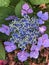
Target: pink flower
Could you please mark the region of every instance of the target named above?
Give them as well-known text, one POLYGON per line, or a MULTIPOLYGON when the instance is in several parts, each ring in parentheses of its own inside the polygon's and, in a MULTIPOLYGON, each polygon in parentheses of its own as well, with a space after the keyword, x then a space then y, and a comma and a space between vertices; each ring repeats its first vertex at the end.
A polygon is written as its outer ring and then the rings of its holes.
POLYGON ((49 63, 47 64, 49 65, 49 63))
POLYGON ((0 60, 0 65, 6 65, 7 63, 8 62, 4 60, 0 60))

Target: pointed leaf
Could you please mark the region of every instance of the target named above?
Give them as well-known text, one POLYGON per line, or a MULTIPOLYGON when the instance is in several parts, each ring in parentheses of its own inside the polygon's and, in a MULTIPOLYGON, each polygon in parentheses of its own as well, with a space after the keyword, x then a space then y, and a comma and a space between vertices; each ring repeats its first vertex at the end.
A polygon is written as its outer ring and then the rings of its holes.
POLYGON ((5 60, 5 52, 4 48, 2 44, 2 42, 0 42, 0 60, 5 60))
POLYGON ((16 16, 21 17, 21 13, 22 5, 26 2, 22 0, 20 0, 20 2, 16 5, 15 10, 15 12, 16 16))

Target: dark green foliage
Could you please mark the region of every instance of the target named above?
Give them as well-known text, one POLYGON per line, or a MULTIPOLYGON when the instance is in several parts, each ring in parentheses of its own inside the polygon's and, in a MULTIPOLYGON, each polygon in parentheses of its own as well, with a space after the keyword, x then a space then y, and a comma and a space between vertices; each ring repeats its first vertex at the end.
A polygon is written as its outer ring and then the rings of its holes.
MULTIPOLYGON (((0 7, 0 28, 2 24, 6 24, 7 25, 11 22, 9 21, 5 21, 5 18, 9 16, 9 15, 13 15, 14 13, 13 9, 15 8, 7 7, 0 7)), ((4 34, 0 33, 0 40, 7 40, 8 38, 9 37, 4 34)))
POLYGON ((2 44, 2 42, 0 42, 0 60, 3 60, 1 59, 5 60, 5 52, 4 48, 2 44))
POLYGON ((22 0, 16 5, 15 10, 15 12, 16 16, 21 17, 21 12, 22 6, 25 2, 26 1, 22 0))
POLYGON ((26 61, 25 60, 24 65, 29 65, 28 61, 26 61))
POLYGON ((13 9, 15 8, 7 7, 0 7, 0 25, 3 24, 9 23, 9 21, 5 21, 5 18, 9 16, 14 14, 14 13, 13 9))

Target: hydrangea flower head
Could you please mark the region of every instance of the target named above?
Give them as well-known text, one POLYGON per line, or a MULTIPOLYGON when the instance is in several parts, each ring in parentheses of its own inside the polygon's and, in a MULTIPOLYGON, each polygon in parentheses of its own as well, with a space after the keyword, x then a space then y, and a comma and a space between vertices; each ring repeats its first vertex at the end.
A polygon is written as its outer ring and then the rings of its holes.
MULTIPOLYGON (((20 49, 24 48, 25 51, 26 47, 27 44, 31 44, 35 42, 36 42, 36 38, 40 35, 39 30, 39 25, 37 19, 33 17, 30 19, 31 18, 27 15, 24 15, 24 18, 21 19, 17 21, 15 20, 10 23, 12 24, 9 24, 11 30, 12 29, 11 33, 12 32, 11 36, 13 36, 11 38, 15 40, 12 42, 17 43, 18 43, 18 48, 22 48, 20 49)), ((10 38, 10 40, 11 40, 11 39, 10 38)))
POLYGON ((9 41, 5 41, 4 43, 5 47, 5 50, 8 52, 12 52, 14 50, 19 48, 21 51, 17 53, 17 55, 18 59, 22 62, 26 61, 28 58, 28 57, 37 59, 39 55, 39 52, 41 48, 41 46, 48 47, 49 47, 49 39, 47 34, 44 34, 44 33, 46 30, 46 26, 42 25, 44 26, 40 26, 45 23, 46 20, 48 20, 48 12, 42 13, 44 12, 40 11, 37 13, 38 18, 35 16, 34 16, 30 18, 27 14, 32 13, 33 13, 33 11, 29 6, 27 3, 23 5, 22 8, 21 13, 23 16, 23 18, 19 19, 21 18, 17 18, 14 16, 10 16, 7 18, 5 19, 8 20, 12 20, 12 22, 10 22, 9 26, 9 29, 8 28, 8 27, 7 27, 3 25, 2 25, 1 29, 2 28, 0 31, 2 31, 2 32, 7 34, 9 30, 10 28, 11 36, 11 37, 9 41), (31 47, 29 50, 27 48, 27 45, 30 45, 31 47), (25 51, 27 50, 29 51, 29 53, 25 51), (4 29, 6 30, 3 30, 4 29), (45 35, 42 35, 43 34, 45 35))

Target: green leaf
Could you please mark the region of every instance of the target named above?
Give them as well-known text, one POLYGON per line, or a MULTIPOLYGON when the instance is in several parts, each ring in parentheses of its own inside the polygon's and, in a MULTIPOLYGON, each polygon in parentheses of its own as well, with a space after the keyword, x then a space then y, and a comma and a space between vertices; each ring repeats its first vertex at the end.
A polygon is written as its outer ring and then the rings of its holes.
MULTIPOLYGON (((5 21, 5 18, 9 16, 14 14, 14 8, 12 7, 0 7, 0 28, 2 24, 9 25, 10 21, 5 21)), ((1 34, 0 32, 0 40, 7 40, 9 37, 4 34, 1 34)))
POLYGON ((16 4, 21 0, 14 0, 14 3, 13 0, 9 0, 11 1, 10 6, 16 6, 16 4))
POLYGON ((1 33, 0 34, 0 40, 4 41, 10 39, 10 36, 5 35, 7 34, 1 33))
POLYGON ((37 0, 29 0, 32 5, 38 5, 42 4, 49 3, 49 0, 39 0, 41 1, 37 0))
POLYGON ((29 65, 28 61, 26 61, 25 60, 24 65, 29 65))
POLYGON ((0 60, 5 60, 5 52, 2 42, 0 42, 0 60))
POLYGON ((24 0, 20 0, 20 2, 16 5, 15 10, 15 12, 16 16, 21 17, 21 13, 22 5, 26 2, 24 0))
MULTIPOLYGON (((47 28, 46 32, 44 33, 47 33, 49 36, 49 18, 46 22, 45 20, 45 25, 47 28)), ((49 8, 48 7, 48 9, 49 9, 49 8)))
POLYGON ((14 10, 13 12, 14 8, 10 7, 0 7, 0 25, 6 23, 4 24, 9 23, 9 21, 5 21, 5 18, 9 16, 14 14, 14 10))
POLYGON ((0 0, 0 7, 3 6, 7 7, 8 5, 9 7, 10 0, 0 0))

